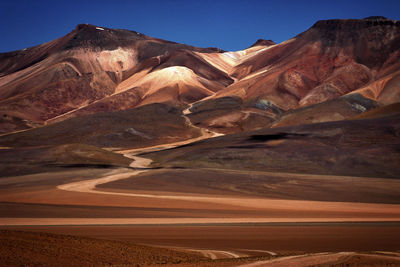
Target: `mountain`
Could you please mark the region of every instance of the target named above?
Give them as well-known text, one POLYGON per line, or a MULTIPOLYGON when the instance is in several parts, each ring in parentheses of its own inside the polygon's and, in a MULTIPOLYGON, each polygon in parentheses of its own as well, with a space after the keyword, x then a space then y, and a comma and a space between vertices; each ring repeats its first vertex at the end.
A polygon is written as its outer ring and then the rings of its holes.
POLYGON ((175 141, 198 137, 206 132, 228 134, 265 128, 344 120, 369 110, 400 102, 400 22, 380 17, 370 17, 362 20, 351 19, 318 21, 311 28, 291 39, 279 44, 269 40, 259 40, 246 49, 234 52, 226 52, 216 48, 200 48, 158 39, 133 31, 112 29, 81 23, 69 34, 53 41, 34 47, 12 52, 0 54, 0 132, 7 135, 0 139, 3 144, 24 140, 14 145, 60 144, 78 141, 65 136, 81 136, 86 130, 80 129, 92 121, 99 121, 93 128, 92 137, 83 138, 88 145, 137 147, 158 144, 166 140, 175 141), (154 134, 147 124, 154 126, 155 121, 163 131, 154 134), (133 128, 143 134, 124 134, 133 128), (120 141, 110 141, 108 137, 117 135, 120 141), (114 116, 123 119, 113 122, 114 116), (63 137, 63 130, 69 133, 63 137), (147 120, 137 120, 141 116, 147 120), (12 135, 17 131, 26 131, 12 135))
MULTIPOLYGON (((197 66, 200 59, 191 56, 191 52, 203 52, 220 51, 212 48, 204 49, 162 40, 146 36, 140 33, 124 30, 115 30, 83 24, 77 26, 75 30, 63 37, 45 44, 23 50, 0 54, 0 111, 2 119, 1 132, 8 132, 37 126, 78 110, 83 114, 95 113, 100 111, 119 110, 132 108, 144 101, 148 103, 161 102, 164 94, 174 94, 165 101, 179 102, 180 98, 195 99, 211 94, 211 90, 217 90, 231 82, 231 78, 225 76, 213 67, 206 64, 203 68, 196 70, 196 75, 183 64, 190 64, 190 60, 197 66), (181 65, 176 71, 182 70, 186 73, 193 73, 192 80, 198 82, 192 87, 185 88, 186 84, 182 82, 182 88, 173 84, 166 83, 156 92, 150 91, 153 87, 144 80, 139 81, 139 77, 143 78, 150 72, 162 64, 175 66, 174 60, 181 65), (117 108, 113 107, 114 101, 118 102, 117 108), (121 99, 130 99, 123 104, 121 99), (195 91, 189 93, 189 89, 195 91), (212 88, 207 89, 204 85, 212 88)), ((163 71, 161 66, 158 75, 168 75, 168 70, 163 71)), ((174 72, 173 68, 169 70, 174 72)))
MULTIPOLYGON (((371 105, 362 105, 366 102, 375 101, 377 105, 384 105, 399 102, 400 56, 400 22, 378 17, 372 17, 361 20, 335 20, 319 21, 306 31, 291 39, 280 44, 269 46, 260 51, 255 56, 238 61, 230 71, 230 75, 237 81, 219 92, 212 98, 237 97, 241 99, 244 106, 267 110, 271 113, 270 117, 276 120, 284 119, 288 110, 293 118, 296 109, 310 106, 353 93, 353 102, 348 104, 347 110, 354 114, 370 109, 371 105)), ((298 124, 342 119, 347 117, 343 114, 335 116, 335 112, 341 112, 339 107, 329 107, 332 117, 320 116, 318 112, 312 112, 314 119, 305 121, 300 115, 296 120, 298 124)))

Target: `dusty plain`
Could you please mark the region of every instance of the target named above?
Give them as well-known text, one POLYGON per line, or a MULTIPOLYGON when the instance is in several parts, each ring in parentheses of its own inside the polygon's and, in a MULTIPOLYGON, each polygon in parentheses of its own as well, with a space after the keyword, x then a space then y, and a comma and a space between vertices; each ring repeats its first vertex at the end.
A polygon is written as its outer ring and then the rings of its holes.
MULTIPOLYGON (((377 262, 384 266, 399 263, 398 253, 387 257, 387 253, 397 253, 400 249, 400 229, 399 188, 397 179, 383 179, 313 175, 307 175, 209 169, 183 169, 73 168, 66 171, 0 178, 0 219, 3 245, 9 238, 32 243, 35 248, 38 239, 14 230, 38 233, 46 239, 43 233, 62 234, 59 238, 69 240, 65 235, 82 238, 96 238, 87 249, 90 255, 110 240, 129 244, 111 243, 113 247, 124 246, 141 251, 142 258, 124 258, 124 263, 157 264, 178 264, 182 266, 228 266, 246 264, 257 266, 275 266, 275 259, 283 258, 278 264, 284 264, 317 260, 316 263, 352 263, 354 267, 363 262, 377 262), (154 249, 161 254, 166 251, 169 256, 162 258, 146 258, 146 251, 154 249), (350 255, 339 254, 347 251, 354 253, 350 255)), ((84 262, 100 263, 87 256, 84 262)), ((122 262, 112 260, 118 253, 107 259, 114 263, 122 262)), ((37 252, 33 251, 31 257, 35 258, 37 252)), ((68 262, 74 266, 80 263, 68 262)))

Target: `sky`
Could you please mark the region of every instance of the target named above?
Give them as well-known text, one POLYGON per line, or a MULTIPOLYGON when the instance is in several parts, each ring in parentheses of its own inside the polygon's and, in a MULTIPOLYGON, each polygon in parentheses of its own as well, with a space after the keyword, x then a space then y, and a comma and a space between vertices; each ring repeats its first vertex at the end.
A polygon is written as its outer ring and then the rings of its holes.
POLYGON ((344 0, 327 1, 323 0, 296 0, 200 0, 194 1, 186 0, 133 0, 129 1, 119 0, 67 0, 0 0, 0 52, 5 52, 22 49, 33 46, 62 37, 74 29, 77 24, 87 23, 105 27, 134 30, 150 36, 201 47, 217 47, 229 51, 234 51, 247 48, 259 39, 270 39, 278 43, 285 41, 308 29, 318 20, 354 18, 361 19, 370 16, 378 15, 393 19, 400 20, 400 0, 364 0, 360 1, 344 0))

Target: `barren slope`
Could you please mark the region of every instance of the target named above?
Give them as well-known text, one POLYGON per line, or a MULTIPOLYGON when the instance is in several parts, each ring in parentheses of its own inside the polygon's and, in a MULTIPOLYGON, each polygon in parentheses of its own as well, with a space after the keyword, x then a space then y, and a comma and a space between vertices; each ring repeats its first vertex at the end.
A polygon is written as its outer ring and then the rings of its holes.
MULTIPOLYGON (((398 102, 400 98, 398 81, 400 46, 400 22, 378 17, 361 20, 334 20, 320 21, 303 33, 280 44, 265 40, 260 40, 250 47, 241 51, 225 52, 212 48, 204 49, 153 38, 133 31, 111 29, 82 24, 66 36, 39 46, 0 55, 0 131, 4 133, 21 130, 89 114, 130 109, 152 103, 164 103, 182 108, 186 107, 193 113, 191 107, 209 101, 207 113, 193 114, 195 120, 201 120, 201 126, 224 133, 230 133, 266 127, 273 121, 279 119, 282 113, 329 100, 354 92, 358 93, 382 105, 398 102), (227 107, 223 112, 213 99, 227 97, 241 100, 240 108, 227 107)), ((313 121, 326 121, 339 120, 356 114, 347 110, 338 110, 339 116, 331 105, 326 105, 326 114, 313 121)), ((297 124, 311 122, 298 115, 297 124)), ((283 125, 292 125, 289 119, 283 125)))
POLYGON ((31 265, 38 266, 47 266, 51 265, 64 266, 85 266, 122 265, 128 265, 135 264, 139 265, 162 264, 174 264, 185 262, 191 262, 193 263, 206 260, 206 258, 199 255, 182 252, 164 248, 157 248, 135 244, 131 242, 105 240, 65 235, 4 230, 1 230, 0 241, 1 246, 0 261, 2 265, 11 266, 31 265))
MULTIPOLYGON (((289 40, 279 44, 265 47, 247 57, 235 55, 231 61, 220 60, 230 53, 215 54, 214 65, 225 71, 235 79, 234 83, 219 91, 211 98, 240 97, 246 107, 269 111, 271 120, 287 111, 320 103, 354 92, 360 93, 365 97, 384 105, 398 102, 400 93, 398 79, 400 48, 400 22, 377 17, 360 20, 335 20, 319 21, 308 30, 289 40)), ((321 116, 314 121, 329 121, 338 120, 352 116, 352 112, 331 107, 326 107, 325 116, 321 116), (337 111, 341 116, 336 116, 337 111)), ((296 117, 296 124, 309 123, 307 119, 296 117)), ((316 114, 321 110, 311 108, 312 112, 316 114)), ((212 129, 212 122, 208 122, 207 125, 212 129)), ((294 125, 288 121, 283 125, 294 125)), ((202 102, 212 101, 209 97, 202 102)))
POLYGON ((12 147, 55 145, 74 143, 80 143, 98 146, 99 147, 121 147, 126 148, 139 147, 143 147, 189 139, 200 135, 199 129, 192 127, 181 114, 179 109, 163 104, 151 104, 139 108, 122 111, 100 113, 73 118, 45 126, 17 133, 0 136, 0 144, 12 147))
MULTIPOLYGON (((36 126, 61 115, 76 109, 80 110, 90 104, 112 95, 117 91, 117 87, 120 83, 136 73, 145 70, 149 72, 163 62, 173 60, 180 57, 186 50, 203 52, 220 51, 216 49, 203 49, 153 38, 133 31, 108 29, 91 25, 81 24, 73 31, 67 35, 56 40, 34 47, 18 51, 0 54, 0 96, 1 132, 8 132, 36 126)), ((83 115, 101 111, 108 111, 132 108, 140 102, 142 94, 152 88, 144 88, 129 93, 130 98, 127 103, 120 108, 110 108, 106 110, 101 106, 83 113, 83 115)), ((208 64, 204 64, 202 74, 219 72, 208 64)), ((229 83, 230 78, 220 74, 223 83, 229 83)), ((207 82, 219 88, 219 82, 212 81, 207 82)))
POLYGON ((385 177, 399 178, 400 174, 399 163, 400 158, 399 149, 399 114, 379 118, 360 120, 352 120, 304 125, 261 130, 225 136, 195 143, 166 151, 145 155, 158 162, 155 166, 217 168, 302 173, 328 174, 354 176, 385 177))

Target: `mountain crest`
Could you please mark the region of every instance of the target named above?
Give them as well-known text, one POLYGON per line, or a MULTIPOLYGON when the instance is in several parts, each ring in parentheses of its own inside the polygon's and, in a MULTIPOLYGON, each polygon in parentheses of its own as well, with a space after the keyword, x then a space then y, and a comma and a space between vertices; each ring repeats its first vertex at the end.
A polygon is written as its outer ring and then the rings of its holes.
POLYGON ((277 44, 273 41, 272 40, 258 39, 254 44, 249 47, 260 46, 269 46, 277 44))
POLYGON ((391 20, 381 16, 372 16, 364 19, 341 19, 321 20, 316 22, 312 27, 313 28, 327 30, 337 30, 346 29, 353 30, 363 28, 367 28, 377 26, 393 26, 400 27, 400 21, 396 20, 391 20))
MULTIPOLYGON (((101 112, 109 112, 135 108, 154 103, 162 103, 183 109, 191 105, 198 110, 202 103, 203 107, 214 106, 216 111, 200 114, 188 109, 194 121, 213 131, 224 133, 263 127, 278 119, 281 113, 331 100, 356 91, 374 100, 387 104, 399 101, 400 95, 397 85, 400 66, 400 22, 375 16, 362 19, 330 20, 320 21, 303 33, 285 42, 277 44, 270 40, 259 39, 250 48, 239 51, 222 53, 219 49, 194 47, 148 36, 129 30, 107 28, 90 24, 80 24, 66 36, 35 47, 10 53, 0 54, 0 76, 3 76, 0 86, 0 134, 34 127, 39 124, 50 124, 70 118, 101 112), (221 111, 221 104, 228 103, 232 109, 221 111), (241 111, 237 108, 239 101, 241 111)), ((364 110, 372 105, 361 104, 343 112, 343 116, 354 114, 353 109, 364 110)), ((313 114, 316 122, 321 117, 313 114)))

